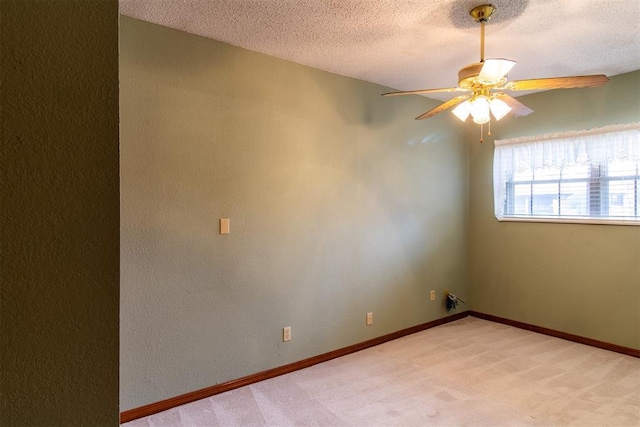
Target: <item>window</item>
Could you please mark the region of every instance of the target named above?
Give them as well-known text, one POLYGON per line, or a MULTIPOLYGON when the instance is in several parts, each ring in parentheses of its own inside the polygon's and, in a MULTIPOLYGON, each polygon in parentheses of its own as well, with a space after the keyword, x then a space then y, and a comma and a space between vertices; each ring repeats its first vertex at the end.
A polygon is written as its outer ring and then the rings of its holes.
POLYGON ((604 223, 618 223, 640 225, 640 123, 612 126, 581 132, 495 141, 494 164, 494 191, 495 213, 498 220, 525 220, 604 223))

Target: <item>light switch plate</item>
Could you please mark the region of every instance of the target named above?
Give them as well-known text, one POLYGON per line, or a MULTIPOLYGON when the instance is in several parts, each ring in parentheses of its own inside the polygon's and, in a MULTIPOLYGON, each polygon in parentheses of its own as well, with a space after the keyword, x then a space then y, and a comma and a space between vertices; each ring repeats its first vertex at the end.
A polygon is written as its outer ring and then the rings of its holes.
POLYGON ((220 221, 220 234, 229 234, 230 232, 230 220, 227 218, 221 218, 220 221))

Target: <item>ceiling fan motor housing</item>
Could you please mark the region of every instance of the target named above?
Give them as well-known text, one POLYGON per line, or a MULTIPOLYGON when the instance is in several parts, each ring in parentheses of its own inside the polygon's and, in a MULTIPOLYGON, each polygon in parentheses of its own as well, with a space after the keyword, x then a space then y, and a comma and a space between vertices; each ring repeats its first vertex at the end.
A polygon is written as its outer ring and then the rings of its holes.
POLYGON ((486 62, 477 62, 466 66, 459 70, 458 75, 458 86, 463 89, 471 90, 473 91, 480 88, 500 86, 508 81, 505 75, 500 80, 484 81, 479 78, 482 69, 486 62))
POLYGON ((484 64, 483 62, 478 62, 466 66, 459 70, 458 75, 458 86, 461 88, 471 90, 479 83, 478 78, 484 64))

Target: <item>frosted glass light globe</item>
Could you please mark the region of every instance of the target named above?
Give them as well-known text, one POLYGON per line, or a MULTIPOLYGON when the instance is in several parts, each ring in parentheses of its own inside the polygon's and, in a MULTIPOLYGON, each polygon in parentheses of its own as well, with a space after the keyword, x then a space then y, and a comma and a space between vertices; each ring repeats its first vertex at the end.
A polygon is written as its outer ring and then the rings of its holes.
POLYGON ((472 105, 471 114, 473 118, 474 123, 481 124, 487 123, 490 119, 490 113, 489 102, 485 96, 479 96, 473 101, 472 105))

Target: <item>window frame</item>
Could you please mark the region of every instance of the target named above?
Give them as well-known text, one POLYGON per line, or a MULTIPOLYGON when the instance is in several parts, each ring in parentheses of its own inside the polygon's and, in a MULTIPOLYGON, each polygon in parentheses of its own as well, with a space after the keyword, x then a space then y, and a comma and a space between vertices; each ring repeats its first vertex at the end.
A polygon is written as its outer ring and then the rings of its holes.
MULTIPOLYGON (((547 135, 509 140, 497 140, 494 156, 494 199, 495 215, 498 221, 563 223, 626 225, 640 226, 640 159, 637 154, 640 149, 640 124, 633 123, 626 125, 615 125, 589 131, 575 132, 564 134, 547 135), (514 179, 514 170, 500 180, 502 187, 497 183, 498 169, 505 175, 503 164, 497 165, 499 147, 511 145, 517 149, 517 144, 527 144, 526 149, 534 151, 543 149, 536 147, 536 143, 554 140, 566 140, 568 146, 586 135, 607 138, 607 134, 631 131, 629 145, 636 150, 629 155, 629 160, 635 163, 635 173, 619 176, 607 174, 609 165, 618 158, 596 161, 589 159, 585 165, 589 167, 588 176, 562 178, 562 165, 558 178, 536 179, 535 171, 540 169, 532 161, 529 179, 514 179), (633 195, 633 214, 629 216, 601 216, 603 211, 609 214, 609 184, 616 181, 631 181, 633 195), (586 183, 585 204, 586 215, 562 215, 562 183, 586 183), (557 184, 558 190, 556 195, 558 206, 558 214, 534 214, 534 191, 533 186, 538 184, 557 184), (530 185, 527 214, 516 214, 516 189, 518 185, 530 185), (498 196, 503 197, 499 206, 498 196)), ((537 153, 529 155, 533 158, 537 153)))

